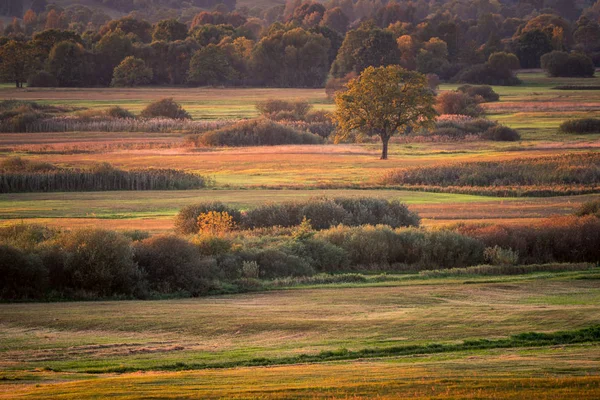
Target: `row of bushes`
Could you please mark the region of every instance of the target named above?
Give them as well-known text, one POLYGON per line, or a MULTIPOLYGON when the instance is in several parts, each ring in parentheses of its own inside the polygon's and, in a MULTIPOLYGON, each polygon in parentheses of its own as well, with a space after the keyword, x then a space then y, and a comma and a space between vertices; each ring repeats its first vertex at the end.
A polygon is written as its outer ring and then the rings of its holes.
POLYGON ((233 224, 241 229, 250 229, 274 227, 291 227, 300 225, 304 219, 310 220, 311 227, 318 230, 326 229, 341 224, 351 226, 384 224, 394 228, 419 225, 420 219, 416 213, 412 212, 400 201, 363 197, 355 198, 311 198, 307 200, 265 204, 244 212, 219 202, 202 203, 183 207, 176 217, 175 227, 178 232, 184 234, 190 234, 197 233, 199 229, 198 222, 199 216, 210 212, 225 213, 231 216, 233 224))
MULTIPOLYGON (((499 246, 517 255, 521 263, 584 262, 598 262, 600 258, 600 219, 588 216, 564 218, 536 226, 458 226, 451 230, 428 231, 415 228, 393 229, 385 225, 355 227, 339 226, 318 232, 305 231, 303 235, 256 236, 252 231, 230 236, 196 235, 188 238, 166 235, 150 237, 136 232, 123 234, 99 229, 87 229, 70 232, 55 232, 39 226, 19 225, 0 229, 0 299, 40 298, 90 298, 123 296, 133 298, 144 298, 168 295, 197 296, 213 293, 236 292, 259 289, 264 286, 256 279, 275 279, 289 277, 309 277, 319 273, 349 272, 358 270, 409 272, 437 269, 463 268, 481 264, 494 246, 499 246)), ((548 269, 534 267, 518 269, 505 264, 499 268, 486 267, 486 271, 467 270, 463 273, 529 272, 548 269)), ((348 277, 343 279, 323 278, 324 282, 361 282, 360 278, 348 277)), ((571 270, 571 267, 556 267, 553 271, 571 270)))
POLYGON ((467 115, 449 115, 445 114, 440 116, 436 122, 435 128, 431 133, 431 135, 447 137, 454 139, 462 139, 470 137, 494 141, 517 141, 521 138, 519 133, 515 130, 499 124, 496 122, 483 118, 474 118, 467 115))
POLYGON ((218 129, 195 135, 190 135, 187 140, 197 146, 219 147, 268 146, 290 144, 318 144, 323 143, 323 137, 306 131, 302 131, 267 119, 258 119, 241 121, 232 125, 218 129))
POLYGON ((583 153, 576 154, 492 162, 472 162, 450 165, 401 169, 389 172, 383 179, 383 184, 394 185, 423 185, 442 186, 489 187, 541 185, 586 185, 594 187, 600 183, 600 153, 583 153))
POLYGON ((600 133, 600 119, 592 118, 584 118, 582 119, 578 119, 568 120, 562 123, 559 128, 559 132, 570 134, 589 134, 600 133))
POLYGON ((77 169, 63 169, 47 163, 34 163, 23 160, 16 160, 8 159, 0 165, 0 193, 39 192, 94 191, 127 190, 181 190, 202 188, 207 186, 209 180, 203 176, 172 169, 137 169, 126 171, 117 169, 106 163, 97 165, 87 170, 77 169))
POLYGON ((513 265, 482 265, 463 268, 457 268, 438 270, 419 271, 419 275, 425 277, 432 278, 436 278, 456 276, 483 276, 506 275, 517 275, 543 272, 552 273, 561 272, 584 271, 596 268, 596 264, 586 263, 551 263, 551 264, 513 265))
MULTIPOLYGON (((89 110, 73 115, 65 114, 75 110, 62 107, 49 106, 27 101, 3 100, 0 104, 0 132, 36 132, 77 130, 90 130, 99 128, 97 123, 103 121, 102 126, 111 126, 105 122, 124 121, 127 129, 122 130, 131 131, 136 117, 130 112, 118 106, 114 106, 104 110, 89 110), (86 124, 91 126, 86 129, 86 124)), ((166 98, 148 104, 140 113, 140 117, 147 120, 152 119, 162 120, 167 119, 181 122, 191 120, 191 116, 177 103, 171 98, 166 98)), ((108 130, 115 131, 114 127, 108 130)), ((146 123, 145 126, 153 124, 146 123)), ((123 122, 117 125, 124 125, 123 122)))

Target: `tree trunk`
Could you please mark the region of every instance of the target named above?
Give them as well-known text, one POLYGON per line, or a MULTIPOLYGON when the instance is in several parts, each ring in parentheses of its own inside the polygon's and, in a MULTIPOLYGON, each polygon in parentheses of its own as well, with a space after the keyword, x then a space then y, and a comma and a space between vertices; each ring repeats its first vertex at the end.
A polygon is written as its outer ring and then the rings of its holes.
POLYGON ((19 85, 19 80, 15 80, 16 85, 16 89, 17 88, 21 87, 19 85))
POLYGON ((382 151, 380 159, 383 160, 387 160, 388 158, 388 145, 390 137, 386 135, 387 136, 381 136, 382 144, 382 151))

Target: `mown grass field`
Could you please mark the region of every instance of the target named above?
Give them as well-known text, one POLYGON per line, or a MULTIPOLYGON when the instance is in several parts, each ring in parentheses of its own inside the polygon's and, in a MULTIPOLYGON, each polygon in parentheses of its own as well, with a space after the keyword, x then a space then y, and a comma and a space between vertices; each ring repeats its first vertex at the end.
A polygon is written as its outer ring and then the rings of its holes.
POLYGON ((175 372, 167 371, 177 363, 198 363, 241 362, 257 357, 271 358, 339 349, 385 348, 396 345, 443 343, 482 338, 495 339, 530 331, 549 332, 591 326, 600 320, 600 290, 597 270, 588 272, 548 273, 509 277, 418 279, 365 284, 337 285, 198 299, 149 301, 129 301, 0 305, 0 397, 5 398, 102 398, 108 396, 178 398, 274 398, 393 397, 488 398, 520 398, 536 392, 535 398, 595 398, 600 392, 600 378, 597 367, 600 357, 597 343, 586 344, 465 351, 306 365, 175 372), (119 374, 104 372, 122 366, 147 372, 119 374))

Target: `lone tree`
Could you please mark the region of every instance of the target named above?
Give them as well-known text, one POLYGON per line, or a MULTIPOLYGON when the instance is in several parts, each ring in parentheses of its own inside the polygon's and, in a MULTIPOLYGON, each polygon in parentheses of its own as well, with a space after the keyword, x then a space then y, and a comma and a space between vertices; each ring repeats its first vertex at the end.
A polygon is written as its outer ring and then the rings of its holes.
POLYGON ((338 132, 335 141, 353 139, 357 133, 380 137, 383 145, 381 159, 388 159, 388 144, 391 137, 396 134, 405 134, 415 129, 429 125, 433 120, 436 114, 434 109, 435 95, 428 87, 426 77, 418 72, 408 71, 396 65, 375 68, 370 66, 364 70, 359 77, 350 81, 347 85, 348 91, 338 92, 335 97, 335 102, 337 106, 334 116, 338 126, 338 132))

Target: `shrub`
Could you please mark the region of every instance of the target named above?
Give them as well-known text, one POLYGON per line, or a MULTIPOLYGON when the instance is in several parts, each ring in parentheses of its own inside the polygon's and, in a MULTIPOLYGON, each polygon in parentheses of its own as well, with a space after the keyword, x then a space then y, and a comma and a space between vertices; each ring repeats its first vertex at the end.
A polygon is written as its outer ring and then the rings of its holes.
POLYGON ((4 227, 0 227, 0 243, 9 245, 17 248, 21 250, 32 250, 39 244, 52 238, 56 235, 56 232, 44 226, 35 224, 15 224, 4 227))
POLYGON ((175 229, 178 233, 185 234, 193 234, 198 232, 198 219, 201 214, 205 214, 211 212, 211 211, 221 213, 225 212, 232 217, 232 222, 238 225, 241 221, 241 213, 237 210, 227 206, 220 202, 207 202, 185 206, 180 210, 175 219, 175 229))
POLYGON ((128 119, 132 119, 136 117, 130 112, 129 111, 118 106, 112 106, 105 111, 106 116, 110 118, 128 119))
POLYGON ((98 229, 84 229, 61 234, 57 239, 60 246, 64 252, 64 270, 68 287, 77 291, 81 290, 95 296, 109 296, 117 294, 125 294, 132 295, 138 290, 142 277, 138 268, 133 259, 133 251, 129 240, 124 236, 113 231, 98 229))
POLYGON ((492 127, 487 130, 482 134, 482 138, 489 140, 496 141, 519 141, 521 138, 520 134, 515 130, 511 128, 504 126, 500 125, 498 126, 492 127))
POLYGON ((420 276, 436 278, 441 277, 479 275, 483 276, 496 275, 517 275, 541 272, 553 272, 584 271, 594 268, 594 264, 575 264, 571 263, 559 264, 552 264, 512 265, 482 265, 463 268, 455 268, 443 270, 428 270, 419 272, 420 276))
POLYGON ((476 86, 470 85, 463 85, 459 87, 458 86, 457 90, 466 94, 472 97, 479 96, 487 102, 494 102, 499 100, 500 96, 495 92, 491 86, 485 85, 476 86))
POLYGON ((218 256, 227 254, 231 250, 232 246, 231 241, 226 238, 219 236, 208 234, 207 233, 195 236, 192 238, 192 242, 197 248, 200 254, 206 256, 218 256))
POLYGON ((575 215, 579 216, 594 215, 600 218, 600 199, 596 199, 598 200, 594 200, 586 202, 579 207, 575 214, 575 215))
POLYGON ((198 136, 195 142, 196 146, 209 146, 213 147, 224 146, 229 146, 233 147, 242 146, 268 146, 290 144, 318 144, 323 143, 323 139, 319 136, 308 132, 304 132, 266 119, 257 119, 253 120, 242 121, 230 126, 207 132, 198 136))
POLYGON ((221 235, 225 233, 229 232, 235 228, 235 224, 232 217, 226 212, 209 211, 209 212, 200 214, 198 217, 198 222, 199 232, 202 233, 212 235, 221 235))
POLYGON ((480 241, 457 233, 445 230, 428 233, 425 243, 425 249, 420 264, 426 266, 437 266, 443 268, 451 268, 462 267, 480 264, 483 260, 484 245, 480 241))
POLYGON ((211 268, 215 262, 211 259, 204 259, 200 254, 196 246, 186 240, 173 236, 156 236, 136 243, 134 247, 135 260, 143 271, 151 290, 161 293, 172 293, 184 290, 193 296, 197 296, 206 293, 210 287, 210 281, 213 277, 211 273, 211 268))
POLYGON ((59 87, 58 82, 56 78, 51 74, 45 71, 40 71, 28 77, 27 84, 28 87, 59 87))
POLYGON ((512 86, 520 84, 522 82, 511 73, 513 72, 507 73, 503 71, 500 72, 496 70, 487 63, 485 64, 480 64, 466 67, 457 74, 452 80, 452 81, 460 83, 479 84, 512 86))
POLYGON ((122 60, 120 64, 114 68, 113 77, 111 82, 111 86, 116 87, 132 87, 147 84, 152 80, 153 74, 152 69, 146 66, 144 60, 130 56, 129 56, 122 60))
POLYGON ((493 265, 516 265, 518 262, 518 253, 510 249, 504 249, 497 245, 493 247, 487 247, 484 251, 484 257, 487 262, 493 265))
POLYGON ((307 262, 315 270, 319 272, 337 272, 345 270, 349 265, 349 259, 345 250, 326 241, 310 238, 302 240, 295 240, 288 245, 288 252, 299 257, 307 262))
POLYGON ((581 134, 600 133, 600 119, 590 118, 585 118, 583 119, 576 119, 564 121, 559 127, 559 131, 563 133, 576 134, 581 134))
POLYGON ((305 120, 308 113, 313 107, 308 102, 303 100, 291 101, 272 99, 266 100, 256 104, 257 109, 263 117, 275 120, 289 119, 296 120, 305 120))
POLYGON ((255 261, 243 261, 242 266, 242 276, 245 278, 257 279, 259 276, 260 271, 259 268, 258 263, 255 261))
POLYGON ((143 109, 140 115, 145 118, 154 118, 161 117, 175 119, 192 119, 190 115, 177 103, 171 98, 165 98, 158 101, 151 103, 143 109))
POLYGON ((256 260, 259 266, 261 278, 271 279, 273 278, 291 276, 309 276, 314 274, 314 271, 308 263, 308 262, 296 256, 288 254, 278 249, 265 249, 257 252, 256 256, 256 260))
POLYGON ((4 244, 0 244, 0 277, 0 298, 7 299, 17 299, 38 298, 42 296, 47 287, 48 281, 48 271, 43 264, 39 257, 34 254, 28 254, 14 247, 4 244))
POLYGON ((571 216, 551 218, 540 224, 532 226, 506 226, 502 225, 486 226, 477 226, 467 225, 456 227, 456 231, 480 241, 488 247, 498 246, 505 249, 511 249, 519 254, 521 262, 526 263, 571 262, 597 262, 600 258, 600 247, 596 244, 600 243, 600 219, 589 215, 582 217, 571 216))
POLYGON ((417 214, 409 211, 406 205, 395 200, 389 201, 384 199, 364 198, 336 198, 331 200, 324 198, 312 198, 303 202, 286 202, 275 204, 265 204, 248 211, 243 218, 242 226, 249 229, 274 226, 289 227, 299 225, 305 217, 309 220, 314 229, 325 229, 340 224, 354 226, 368 224, 385 224, 392 227, 411 226, 418 226, 420 220, 417 214))
POLYGON ((439 114, 452 114, 467 115, 473 117, 481 116, 484 112, 483 108, 478 104, 482 103, 480 98, 473 97, 465 93, 457 91, 446 91, 437 96, 437 100, 436 109, 439 114))
POLYGON ((594 76, 595 68, 593 61, 587 55, 580 53, 568 53, 560 51, 552 51, 552 52, 545 54, 541 57, 541 65, 548 75, 554 77, 590 77, 594 76))

